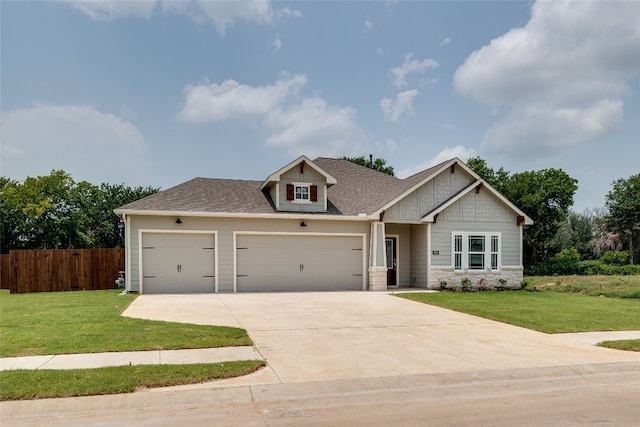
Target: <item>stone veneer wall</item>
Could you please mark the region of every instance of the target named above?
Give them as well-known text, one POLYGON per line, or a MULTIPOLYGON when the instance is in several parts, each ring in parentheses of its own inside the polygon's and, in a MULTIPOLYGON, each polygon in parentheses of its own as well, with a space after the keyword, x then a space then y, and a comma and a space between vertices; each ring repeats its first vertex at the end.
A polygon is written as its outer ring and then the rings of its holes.
POLYGON ((387 268, 385 267, 381 268, 377 267, 369 267, 368 271, 369 273, 369 285, 368 290, 373 291, 387 291, 387 268))
POLYGON ((522 287, 523 277, 523 267, 505 267, 503 266, 500 271, 494 272, 489 270, 456 272, 450 267, 431 267, 429 271, 429 280, 428 287, 431 289, 440 289, 440 281, 445 279, 448 288, 462 285, 460 281, 464 278, 470 279, 473 287, 477 286, 478 281, 484 278, 487 284, 494 287, 502 287, 498 280, 502 279, 506 280, 504 287, 516 289, 522 287))

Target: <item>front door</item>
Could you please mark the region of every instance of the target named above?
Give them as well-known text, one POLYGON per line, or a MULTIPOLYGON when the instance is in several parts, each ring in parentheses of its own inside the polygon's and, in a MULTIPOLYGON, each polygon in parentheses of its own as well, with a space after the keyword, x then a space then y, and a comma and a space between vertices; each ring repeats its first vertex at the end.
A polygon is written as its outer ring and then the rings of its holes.
POLYGON ((386 237, 385 242, 386 246, 387 268, 388 268, 387 275, 387 286, 397 286, 397 237, 386 237))

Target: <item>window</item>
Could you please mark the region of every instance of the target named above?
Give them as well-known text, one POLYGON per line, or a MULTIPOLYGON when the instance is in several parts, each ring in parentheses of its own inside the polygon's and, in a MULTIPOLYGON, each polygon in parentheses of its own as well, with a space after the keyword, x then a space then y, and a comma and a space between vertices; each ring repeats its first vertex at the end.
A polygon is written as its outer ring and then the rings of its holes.
POLYGON ((488 268, 487 263, 489 259, 491 270, 499 270, 500 248, 500 233, 475 233, 471 234, 467 233, 454 232, 452 235, 453 239, 452 246, 452 263, 455 271, 472 270, 484 270, 488 268))
POLYGON ((498 266, 499 240, 497 235, 492 235, 491 238, 491 269, 493 270, 497 270, 498 266))
POLYGON ((462 270, 462 257, 463 253, 462 244, 462 240, 463 236, 461 235, 455 235, 454 238, 454 266, 455 270, 462 270))
POLYGON ((294 183, 286 185, 286 200, 291 201, 295 203, 310 203, 318 201, 318 188, 316 185, 312 185, 308 183, 294 183))
POLYGON ((469 259, 468 268, 471 270, 481 270, 485 268, 485 236, 481 235, 473 235, 468 237, 468 261, 469 259))
POLYGON ((303 202, 308 202, 309 200, 309 185, 304 185, 296 184, 295 187, 294 201, 303 202))

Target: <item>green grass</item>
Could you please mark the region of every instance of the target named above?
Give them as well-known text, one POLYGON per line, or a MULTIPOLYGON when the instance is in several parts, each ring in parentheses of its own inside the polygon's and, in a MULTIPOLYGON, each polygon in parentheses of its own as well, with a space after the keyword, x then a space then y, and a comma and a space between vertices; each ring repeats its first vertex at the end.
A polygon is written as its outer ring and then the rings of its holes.
POLYGON ((111 367, 95 369, 61 370, 16 370, 0 372, 0 400, 18 400, 95 395, 123 393, 130 393, 140 389, 198 383, 249 374, 264 366, 264 361, 239 361, 210 364, 174 365, 147 365, 111 367))
POLYGON ((598 344, 599 346, 616 349, 630 351, 636 351, 640 352, 640 339, 633 339, 631 340, 604 341, 604 342, 598 344))
POLYGON ((10 294, 6 291, 0 292, 0 357, 59 354, 168 349, 203 348, 248 345, 252 343, 245 330, 237 328, 174 323, 127 318, 120 315, 137 296, 133 295, 118 296, 119 290, 10 294))
POLYGON ((570 276, 545 276, 525 277, 525 283, 528 289, 536 289, 542 291, 549 291, 561 293, 570 293, 587 295, 592 296, 601 296, 613 298, 633 298, 640 299, 640 276, 581 276, 574 275, 570 276))
POLYGON ((547 333, 560 333, 592 331, 640 330, 640 301, 631 299, 616 299, 579 295, 563 294, 551 292, 502 291, 498 292, 457 293, 450 292, 397 294, 401 297, 446 308, 465 313, 547 333))

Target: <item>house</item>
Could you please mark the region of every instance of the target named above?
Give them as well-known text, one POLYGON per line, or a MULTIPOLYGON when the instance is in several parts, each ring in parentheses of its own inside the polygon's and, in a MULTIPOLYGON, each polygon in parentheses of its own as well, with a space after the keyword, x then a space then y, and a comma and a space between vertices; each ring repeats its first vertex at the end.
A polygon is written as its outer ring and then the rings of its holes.
POLYGON ((440 288, 442 280, 453 287, 466 278, 474 284, 483 280, 494 285, 520 286, 523 275, 522 236, 523 226, 534 223, 530 218, 500 194, 456 157, 402 180, 341 159, 318 158, 313 161, 302 155, 261 181, 197 178, 126 205, 114 210, 125 222, 127 290, 142 293, 179 293, 342 290, 383 290, 396 287, 440 288))

